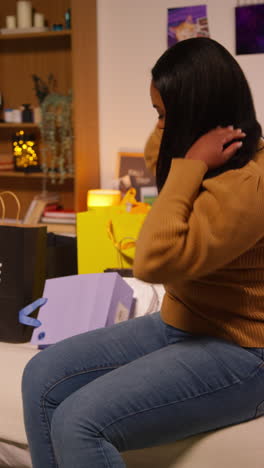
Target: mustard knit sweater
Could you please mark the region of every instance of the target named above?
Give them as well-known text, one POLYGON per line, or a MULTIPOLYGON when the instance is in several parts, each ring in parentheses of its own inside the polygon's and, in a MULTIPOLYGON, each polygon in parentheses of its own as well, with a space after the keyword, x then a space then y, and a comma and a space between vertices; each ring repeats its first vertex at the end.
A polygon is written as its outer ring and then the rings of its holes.
POLYGON ((264 150, 260 150, 246 166, 240 169, 228 171, 216 177, 204 180, 207 167, 204 162, 181 159, 172 160, 170 172, 163 188, 147 217, 139 236, 137 243, 134 271, 135 277, 147 282, 164 284, 166 290, 160 314, 167 324, 196 334, 202 334, 222 338, 246 347, 264 347, 264 150))

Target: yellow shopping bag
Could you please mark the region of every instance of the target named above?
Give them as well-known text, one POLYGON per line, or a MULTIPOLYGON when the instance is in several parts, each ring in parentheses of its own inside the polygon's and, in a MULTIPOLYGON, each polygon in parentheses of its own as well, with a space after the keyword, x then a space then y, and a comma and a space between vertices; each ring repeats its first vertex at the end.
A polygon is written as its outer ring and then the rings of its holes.
POLYGON ((150 207, 142 208, 139 203, 127 213, 124 202, 122 205, 107 207, 100 207, 84 212, 77 214, 77 239, 78 261, 78 274, 93 273, 99 273, 108 268, 132 268, 135 252, 135 243, 147 213, 150 207))

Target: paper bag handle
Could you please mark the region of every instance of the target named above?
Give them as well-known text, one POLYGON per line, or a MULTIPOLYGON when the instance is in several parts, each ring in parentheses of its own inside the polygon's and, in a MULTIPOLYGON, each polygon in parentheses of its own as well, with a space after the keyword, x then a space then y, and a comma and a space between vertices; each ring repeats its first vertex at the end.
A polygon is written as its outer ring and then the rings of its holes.
POLYGON ((5 217, 6 209, 4 201, 2 197, 2 195, 10 194, 15 200, 17 205, 17 208, 16 221, 20 220, 19 219, 21 209, 21 205, 18 197, 11 191, 4 191, 0 192, 0 201, 2 209, 2 218, 4 221, 5 217))
POLYGON ((132 237, 125 237, 118 241, 115 238, 112 220, 109 220, 107 226, 107 233, 109 238, 112 242, 118 253, 119 263, 120 263, 120 267, 123 268, 123 259, 124 259, 131 265, 133 264, 133 260, 128 256, 124 253, 124 251, 133 247, 135 247, 136 243, 135 239, 132 237))
POLYGON ((149 211, 151 207, 147 204, 136 200, 136 189, 132 187, 128 189, 121 202, 120 206, 124 206, 126 207, 126 211, 132 213, 140 213, 147 214, 149 211))
POLYGON ((4 220, 5 214, 5 204, 3 199, 1 195, 0 198, 0 202, 2 210, 2 217, 4 220))
POLYGON ((37 309, 42 306, 46 304, 47 300, 47 298, 39 298, 32 303, 26 306, 19 311, 19 322, 24 325, 32 326, 32 327, 36 328, 42 325, 42 324, 38 319, 28 316, 31 314, 37 309))

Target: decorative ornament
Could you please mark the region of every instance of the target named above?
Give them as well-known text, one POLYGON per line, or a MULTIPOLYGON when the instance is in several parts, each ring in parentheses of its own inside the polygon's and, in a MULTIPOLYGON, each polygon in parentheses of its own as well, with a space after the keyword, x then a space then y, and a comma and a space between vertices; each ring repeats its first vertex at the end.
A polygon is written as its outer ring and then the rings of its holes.
POLYGON ((73 149, 72 112, 72 94, 65 96, 55 93, 51 93, 45 97, 41 105, 42 120, 40 126, 42 141, 42 169, 45 174, 50 177, 53 184, 57 180, 62 184, 67 174, 72 175, 74 171, 73 166, 73 149))
POLYGON ((46 96, 51 93, 54 93, 56 89, 57 84, 55 78, 53 74, 49 74, 47 83, 41 78, 37 75, 33 74, 32 77, 34 83, 34 87, 35 93, 40 105, 41 105, 46 96))

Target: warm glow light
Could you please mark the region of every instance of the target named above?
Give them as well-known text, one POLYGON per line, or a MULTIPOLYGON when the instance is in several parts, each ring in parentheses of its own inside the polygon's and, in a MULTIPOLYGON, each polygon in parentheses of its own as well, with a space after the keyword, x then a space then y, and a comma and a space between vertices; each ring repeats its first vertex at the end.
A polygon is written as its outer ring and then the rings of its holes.
POLYGON ((39 165, 38 157, 35 151, 35 141, 29 137, 25 135, 23 130, 18 131, 16 134, 16 139, 13 143, 13 154, 15 158, 15 166, 16 170, 23 170, 30 167, 39 165))
POLYGON ((113 190, 97 189, 95 190, 89 190, 87 194, 87 206, 88 208, 97 207, 110 206, 117 205, 120 203, 121 199, 121 194, 119 190, 113 190))

